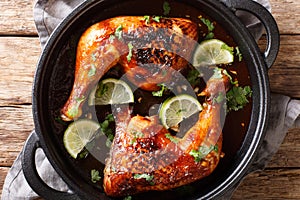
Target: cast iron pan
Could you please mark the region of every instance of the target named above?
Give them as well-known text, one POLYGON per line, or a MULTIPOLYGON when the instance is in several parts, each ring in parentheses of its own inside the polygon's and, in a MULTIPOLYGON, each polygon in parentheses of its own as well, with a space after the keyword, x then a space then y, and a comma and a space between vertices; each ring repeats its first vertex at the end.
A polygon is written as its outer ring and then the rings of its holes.
MULTIPOLYGON (((58 27, 51 36, 42 53, 37 67, 33 89, 33 110, 35 129, 25 144, 22 166, 26 179, 35 192, 46 199, 109 199, 99 188, 94 186, 84 178, 83 173, 78 168, 77 163, 71 160, 63 148, 61 134, 62 126, 54 125, 54 111, 61 107, 68 95, 67 91, 71 89, 73 79, 75 50, 76 44, 82 32, 92 24, 111 17, 123 15, 143 15, 147 14, 163 15, 156 10, 161 10, 162 0, 149 1, 131 0, 94 0, 84 2, 73 11, 58 27), (38 175, 35 164, 35 153, 38 148, 42 148, 53 167, 73 191, 73 194, 56 191, 45 184, 38 175)), ((267 71, 273 64, 277 55, 279 47, 279 32, 275 21, 269 12, 262 6, 252 1, 246 0, 231 1, 226 5, 214 0, 179 0, 171 2, 182 3, 199 10, 217 21, 232 37, 239 47, 247 64, 253 92, 251 118, 247 132, 239 148, 228 163, 220 167, 204 181, 200 181, 194 185, 197 189, 191 194, 184 196, 185 199, 205 199, 221 197, 241 180, 247 172, 264 137, 268 115, 270 96, 267 71), (264 25, 268 42, 265 52, 261 53, 255 41, 249 32, 235 15, 236 10, 241 10, 249 12, 256 16, 264 25)), ((168 199, 178 199, 168 192, 161 192, 158 197, 168 199)), ((142 199, 151 199, 152 195, 143 195, 142 199)), ((183 8, 177 8, 178 12, 183 8)))

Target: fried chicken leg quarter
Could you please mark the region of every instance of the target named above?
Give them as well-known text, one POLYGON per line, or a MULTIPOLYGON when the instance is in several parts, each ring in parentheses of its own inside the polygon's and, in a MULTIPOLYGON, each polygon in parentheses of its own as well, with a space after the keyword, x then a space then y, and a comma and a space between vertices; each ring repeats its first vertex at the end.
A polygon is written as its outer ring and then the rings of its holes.
POLYGON ((117 17, 105 20, 95 24, 90 27, 84 32, 79 41, 77 49, 74 84, 69 98, 62 109, 62 120, 69 121, 78 118, 82 113, 82 107, 91 89, 97 84, 100 79, 106 72, 117 64, 122 66, 128 79, 138 87, 150 91, 154 91, 159 89, 157 84, 169 79, 172 75, 168 69, 171 68, 178 70, 184 67, 191 58, 191 55, 197 42, 198 36, 197 24, 187 19, 179 18, 161 18, 158 20, 151 17, 147 18, 138 16, 126 16, 122 17, 117 17))
POLYGON ((112 144, 109 157, 106 161, 106 166, 104 170, 104 188, 107 195, 116 197, 135 194, 141 192, 153 190, 166 190, 181 186, 193 182, 209 175, 213 172, 219 162, 222 146, 222 128, 220 124, 220 114, 223 104, 214 100, 220 93, 225 94, 229 84, 229 78, 225 76, 219 79, 214 78, 209 80, 206 89, 202 92, 209 96, 207 102, 199 116, 198 120, 185 134, 183 138, 173 136, 163 127, 159 124, 157 116, 146 117, 138 116, 131 117, 130 109, 126 108, 118 108, 116 119, 117 126, 114 140, 112 144))

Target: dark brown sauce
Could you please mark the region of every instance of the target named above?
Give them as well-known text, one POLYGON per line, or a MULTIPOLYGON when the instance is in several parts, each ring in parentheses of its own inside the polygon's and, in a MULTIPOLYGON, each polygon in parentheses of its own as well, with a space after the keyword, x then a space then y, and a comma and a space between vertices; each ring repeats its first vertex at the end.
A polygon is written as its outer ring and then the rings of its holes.
MULTIPOLYGON (((90 171, 97 168, 102 174, 104 167, 104 163, 102 163, 89 154, 85 159, 72 159, 64 149, 62 138, 65 130, 69 123, 60 121, 59 118, 61 108, 66 101, 73 85, 76 47, 82 31, 88 27, 83 27, 69 39, 61 50, 55 65, 55 70, 52 75, 50 86, 51 89, 49 105, 52 116, 52 127, 56 135, 61 151, 70 161, 76 170, 87 183, 103 192, 102 180, 94 185, 90 180, 90 171)), ((241 146, 250 120, 251 110, 251 102, 244 109, 237 112, 231 112, 226 117, 223 132, 224 135, 222 151, 225 153, 225 157, 221 159, 216 171, 208 177, 195 183, 165 192, 150 192, 143 194, 136 195, 133 199, 154 199, 159 197, 159 199, 180 199, 187 196, 193 196, 195 192, 199 192, 197 188, 201 188, 212 182, 216 181, 217 178, 233 160, 236 153, 241 146)), ((164 1, 142 1, 132 1, 132 3, 118 5, 106 11, 111 17, 125 15, 155 15, 159 16, 163 15, 162 5, 164 1)), ((214 21, 212 18, 192 7, 181 3, 171 2, 170 5, 171 8, 170 17, 179 17, 188 18, 200 25, 199 30, 199 42, 202 41, 207 31, 205 25, 199 20, 198 16, 214 21)), ((142 98, 148 100, 141 103, 136 102, 134 106, 134 114, 147 115, 156 113, 160 104, 166 97, 159 98, 155 97, 149 92, 138 89, 134 93, 136 99, 142 98)), ((227 71, 236 71, 238 75, 230 74, 239 81, 240 86, 250 85, 250 79, 245 61, 239 62, 237 56, 234 63, 230 66, 226 66, 227 71)), ((236 46, 236 44, 223 28, 216 22, 214 22, 215 28, 214 33, 214 37, 223 41, 230 46, 236 46)), ((104 120, 106 114, 111 112, 109 106, 98 106, 93 114, 100 122, 104 120)), ((100 143, 101 148, 97 150, 102 157, 106 157, 110 149, 105 146, 106 137, 101 137, 96 141, 100 143)), ((111 77, 118 78, 123 74, 118 70, 113 69, 106 77, 111 77)), ((202 90, 205 86, 203 79, 200 86, 202 90)), ((188 71, 184 69, 181 73, 186 76, 188 71)), ((94 17, 93 22, 97 22, 97 17, 94 17)), ((86 113, 90 109, 86 106, 86 113)), ((192 67, 190 64, 187 69, 192 67)), ((203 102, 203 99, 198 99, 203 102)))

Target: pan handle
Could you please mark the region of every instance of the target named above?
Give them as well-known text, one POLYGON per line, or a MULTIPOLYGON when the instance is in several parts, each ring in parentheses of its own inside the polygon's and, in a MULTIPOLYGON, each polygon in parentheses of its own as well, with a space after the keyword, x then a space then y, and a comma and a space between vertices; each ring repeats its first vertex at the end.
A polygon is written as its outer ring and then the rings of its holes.
POLYGON ((22 157, 22 167, 25 178, 33 190, 39 195, 46 199, 67 200, 79 200, 80 198, 75 194, 73 194, 65 192, 58 191, 54 189, 49 186, 42 180, 37 171, 35 163, 35 154, 37 149, 40 148, 40 142, 38 137, 35 131, 32 131, 31 135, 30 135, 25 144, 22 157))
POLYGON ((230 7, 234 10, 242 10, 250 13, 257 17, 262 23, 266 31, 267 41, 267 46, 265 52, 264 51, 265 62, 268 68, 271 68, 276 59, 277 55, 279 51, 280 41, 280 36, 278 27, 276 22, 272 15, 265 7, 258 3, 252 0, 230 0, 228 4, 226 5, 230 7))

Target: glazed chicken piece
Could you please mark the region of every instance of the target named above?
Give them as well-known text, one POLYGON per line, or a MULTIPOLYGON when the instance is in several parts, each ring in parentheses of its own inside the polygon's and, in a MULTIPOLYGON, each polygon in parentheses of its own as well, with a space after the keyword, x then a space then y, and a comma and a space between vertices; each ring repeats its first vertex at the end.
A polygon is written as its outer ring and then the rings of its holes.
POLYGON ((223 78, 219 78, 210 79, 204 92, 209 95, 206 105, 200 114, 198 120, 185 134, 183 138, 172 136, 159 122, 158 116, 145 117, 141 116, 131 116, 131 111, 127 108, 118 108, 116 119, 116 131, 114 140, 111 148, 109 157, 106 161, 106 166, 104 170, 104 188, 107 195, 115 197, 130 195, 145 191, 156 190, 166 190, 181 186, 193 182, 209 175, 213 172, 219 162, 222 146, 222 128, 220 122, 220 113, 224 104, 213 100, 221 93, 225 95, 229 84, 229 77, 223 75, 223 78))
POLYGON ((198 39, 197 25, 188 19, 178 18, 161 18, 158 20, 151 17, 148 18, 136 16, 127 16, 123 17, 117 17, 105 20, 95 24, 90 27, 84 32, 79 41, 77 49, 74 84, 70 96, 61 111, 63 120, 69 121, 79 117, 82 113, 82 107, 91 90, 98 82, 104 74, 118 63, 122 65, 125 72, 125 76, 138 87, 150 91, 159 90, 157 84, 170 79, 172 75, 168 69, 178 70, 186 66, 191 57, 191 52, 193 51, 198 39))

